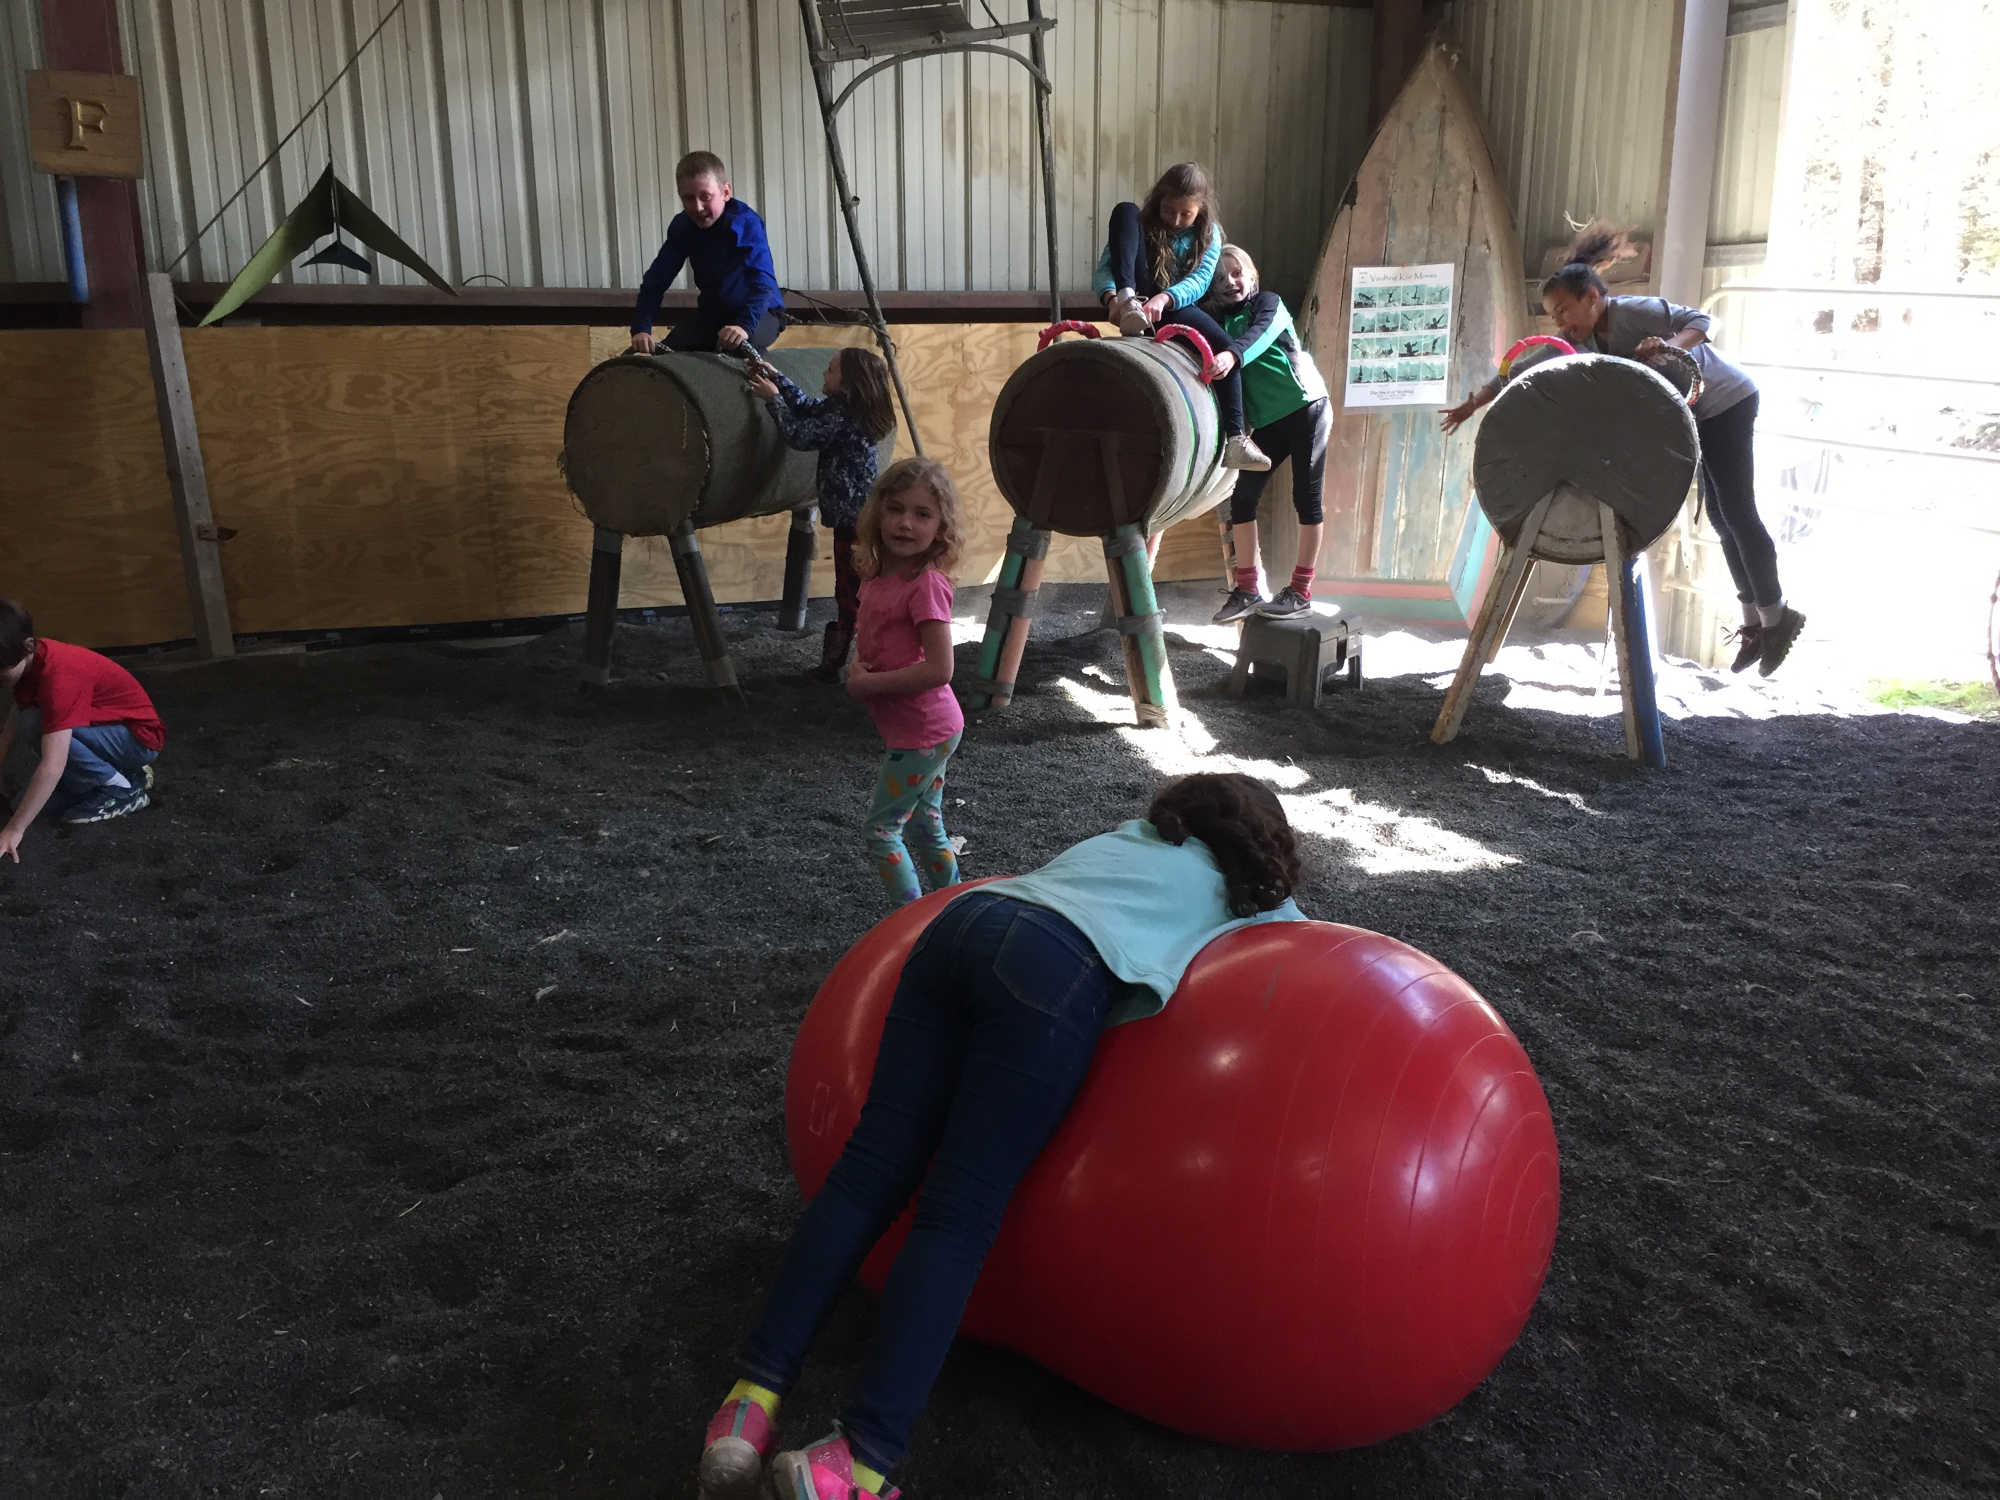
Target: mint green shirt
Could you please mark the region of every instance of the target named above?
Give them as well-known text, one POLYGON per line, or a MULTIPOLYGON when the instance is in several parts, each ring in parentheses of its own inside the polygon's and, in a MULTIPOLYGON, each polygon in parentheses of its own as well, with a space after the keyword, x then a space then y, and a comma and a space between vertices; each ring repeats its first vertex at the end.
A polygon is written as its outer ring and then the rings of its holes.
POLYGON ((1148 820, 1133 819, 1106 833, 1080 842, 1030 874, 985 884, 978 889, 1049 909, 1068 919, 1088 937, 1113 974, 1128 985, 1127 994, 1115 1000, 1106 1020, 1107 1027, 1160 1013, 1179 984, 1186 968, 1204 947, 1227 932, 1266 922, 1306 920, 1293 901, 1244 919, 1230 913, 1224 877, 1208 847, 1195 837, 1176 847, 1162 839, 1148 820))

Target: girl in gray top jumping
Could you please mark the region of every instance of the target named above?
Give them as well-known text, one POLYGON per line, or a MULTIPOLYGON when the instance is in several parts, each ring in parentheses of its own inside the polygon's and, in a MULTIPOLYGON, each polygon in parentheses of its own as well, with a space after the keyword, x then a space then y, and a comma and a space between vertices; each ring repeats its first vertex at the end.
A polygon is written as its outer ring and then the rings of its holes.
MULTIPOLYGON (((1708 343, 1709 315, 1656 297, 1612 296, 1597 267, 1614 257, 1626 236, 1603 224, 1592 224, 1572 244, 1566 263, 1542 285, 1543 306, 1563 337, 1577 349, 1642 361, 1666 343, 1693 354, 1702 384, 1691 396, 1701 448, 1701 482, 1710 518, 1743 609, 1732 671, 1741 672, 1754 663, 1767 677, 1785 660, 1805 622, 1804 614, 1788 606, 1779 581, 1774 542, 1758 514, 1754 488, 1753 433, 1760 397, 1755 382, 1708 343)), ((1443 412, 1443 430, 1451 432, 1497 395, 1506 378, 1498 375, 1462 403, 1443 412)))

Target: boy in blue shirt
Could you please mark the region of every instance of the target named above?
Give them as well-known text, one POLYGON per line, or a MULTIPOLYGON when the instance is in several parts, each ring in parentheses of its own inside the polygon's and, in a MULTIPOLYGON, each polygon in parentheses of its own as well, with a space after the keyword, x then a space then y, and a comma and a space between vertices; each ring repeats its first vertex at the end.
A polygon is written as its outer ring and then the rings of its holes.
POLYGON ((676 167, 676 183, 683 210, 670 223, 664 244, 643 278, 631 327, 631 351, 651 354, 660 344, 651 331, 662 295, 688 263, 699 295, 694 313, 676 323, 663 343, 672 350, 733 350, 748 342, 761 349, 777 338, 782 328, 782 298, 762 218, 748 205, 736 199, 723 161, 710 151, 695 151, 683 157, 676 167))

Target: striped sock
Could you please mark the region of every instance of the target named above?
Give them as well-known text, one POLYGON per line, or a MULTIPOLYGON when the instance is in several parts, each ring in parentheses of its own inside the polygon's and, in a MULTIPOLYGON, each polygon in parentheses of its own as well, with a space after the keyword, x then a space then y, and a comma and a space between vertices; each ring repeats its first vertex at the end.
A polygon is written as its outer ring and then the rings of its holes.
POLYGON ((1311 599, 1311 585, 1317 570, 1313 566, 1301 564, 1295 567, 1291 576, 1290 587, 1302 598, 1311 599))
POLYGON ((1235 569, 1235 588, 1253 596, 1258 593, 1258 568, 1253 565, 1246 567, 1240 566, 1235 569))

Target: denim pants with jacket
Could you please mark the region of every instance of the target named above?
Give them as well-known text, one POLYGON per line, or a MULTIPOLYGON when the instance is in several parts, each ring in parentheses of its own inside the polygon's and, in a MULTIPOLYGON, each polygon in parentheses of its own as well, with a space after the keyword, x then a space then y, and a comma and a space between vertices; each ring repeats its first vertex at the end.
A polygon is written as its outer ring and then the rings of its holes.
POLYGON ((952 902, 927 928, 907 959, 889 1012, 866 1104, 841 1156, 801 1218, 759 1321, 743 1348, 741 1376, 783 1393, 797 1378, 808 1344, 869 1251, 923 1182, 911 1233, 884 1285, 877 1328, 857 1387, 840 1420, 851 1449, 865 1463, 887 1472, 904 1457, 911 1428, 927 1400, 1016 1184, 1061 1121, 1086 1074, 1111 1002, 1122 988, 1084 934, 1059 913, 976 890, 952 902))

